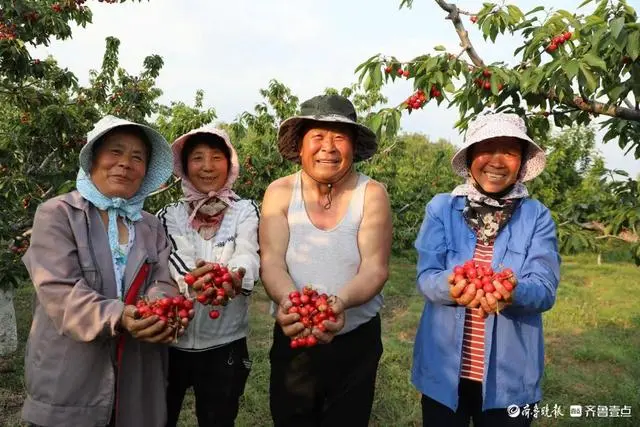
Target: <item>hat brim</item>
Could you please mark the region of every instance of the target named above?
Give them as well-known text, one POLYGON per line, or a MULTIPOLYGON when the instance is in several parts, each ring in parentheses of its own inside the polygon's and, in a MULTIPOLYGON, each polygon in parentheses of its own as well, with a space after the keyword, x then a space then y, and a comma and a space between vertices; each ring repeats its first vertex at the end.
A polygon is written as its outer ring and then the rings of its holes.
POLYGON ((286 159, 298 163, 300 162, 299 149, 299 126, 302 121, 311 121, 331 123, 340 123, 352 125, 356 129, 357 133, 354 143, 354 162, 358 162, 366 160, 370 158, 376 153, 378 146, 377 138, 374 132, 367 127, 359 123, 339 115, 319 115, 315 116, 294 116, 284 121, 281 125, 278 134, 278 147, 280 154, 286 159))
POLYGON ((173 155, 170 147, 166 139, 156 130, 148 126, 113 117, 108 116, 96 124, 96 127, 87 135, 87 142, 82 148, 79 156, 80 166, 89 177, 91 172, 92 162, 92 154, 95 143, 103 136, 109 132, 119 127, 128 126, 135 126, 143 130, 147 136, 151 145, 151 159, 142 183, 136 195, 147 195, 156 190, 169 179, 172 173, 173 163, 173 155))
MULTIPOLYGON (((531 139, 527 137, 526 139, 519 135, 514 137, 527 143, 526 158, 522 161, 519 176, 519 180, 523 182, 529 181, 537 177, 543 171, 546 164, 546 155, 543 149, 531 139)), ((486 139, 468 142, 465 146, 459 149, 454 155, 451 161, 452 167, 455 173, 462 177, 466 178, 470 178, 470 172, 467 163, 467 157, 468 149, 474 145, 485 140, 486 139)), ((509 135, 500 135, 503 136, 511 136, 509 135)))

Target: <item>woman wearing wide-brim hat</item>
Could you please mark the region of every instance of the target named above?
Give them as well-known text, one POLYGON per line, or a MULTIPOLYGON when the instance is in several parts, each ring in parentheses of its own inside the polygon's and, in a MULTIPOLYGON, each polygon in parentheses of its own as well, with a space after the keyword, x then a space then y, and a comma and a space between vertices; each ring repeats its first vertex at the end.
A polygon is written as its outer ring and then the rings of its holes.
POLYGON ((300 171, 272 182, 264 195, 260 227, 261 261, 261 279, 270 298, 276 321, 271 351, 270 406, 275 426, 332 425, 367 426, 371 410, 378 362, 382 352, 379 311, 382 306, 382 289, 387 279, 392 230, 389 198, 381 184, 354 170, 354 163, 370 158, 378 148, 375 134, 357 121, 355 109, 348 99, 335 95, 321 95, 301 103, 301 114, 282 122, 278 139, 280 152, 285 158, 301 165, 300 171), (312 285, 321 292, 337 296, 331 303, 336 316, 312 328, 308 340, 319 343, 312 347, 290 349, 291 340, 305 333, 305 316, 286 313, 290 305, 289 294, 300 290, 306 285, 312 285))
POLYGON ((542 313, 553 306, 559 281, 560 258, 558 252, 555 224, 547 207, 529 197, 524 183, 541 174, 545 164, 545 153, 527 134, 524 121, 518 115, 497 113, 479 116, 468 128, 464 146, 452 157, 453 170, 467 181, 448 194, 437 195, 427 205, 424 220, 415 244, 418 253, 417 276, 418 289, 426 300, 414 347, 412 382, 422 394, 423 426, 468 426, 472 418, 474 425, 530 425, 533 406, 542 399, 540 386, 544 362, 542 313), (489 268, 496 272, 511 268, 513 275, 509 283, 493 279, 489 268), (490 279, 474 280, 482 273, 490 279), (525 404, 530 406, 531 412, 525 412, 525 404))
POLYGON ((159 220, 142 209, 145 198, 171 176, 172 154, 166 139, 149 127, 107 115, 96 123, 80 153, 80 165, 75 190, 44 202, 36 211, 30 246, 23 259, 35 288, 35 309, 26 350, 25 369, 27 397, 21 415, 32 426, 73 426, 158 427, 166 422, 165 392, 167 373, 167 343, 184 330, 188 320, 174 327, 155 315, 140 320, 135 304, 138 298, 145 295, 152 299, 179 294, 169 274, 168 261, 170 248, 159 220))

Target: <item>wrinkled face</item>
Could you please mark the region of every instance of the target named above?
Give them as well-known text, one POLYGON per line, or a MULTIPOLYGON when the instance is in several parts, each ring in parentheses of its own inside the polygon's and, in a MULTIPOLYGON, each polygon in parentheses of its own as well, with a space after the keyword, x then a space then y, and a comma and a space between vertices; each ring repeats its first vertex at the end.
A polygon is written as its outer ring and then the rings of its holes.
POLYGON ((311 128, 304 133, 300 150, 301 165, 304 171, 319 181, 332 182, 344 176, 353 163, 354 152, 353 145, 353 130, 349 125, 328 123, 324 124, 319 124, 315 127, 311 128))
POLYGON ((497 193, 502 191, 516 182, 520 168, 522 159, 522 148, 519 140, 511 137, 498 137, 475 144, 472 148, 471 156, 472 160, 470 168, 471 174, 474 180, 488 193, 497 193))
POLYGON ((134 196, 140 188, 146 173, 148 156, 145 144, 138 136, 124 131, 120 132, 116 130, 105 136, 103 142, 95 154, 90 174, 93 183, 101 193, 108 197, 117 197, 128 199, 134 196))
POLYGON ((224 185, 227 179, 228 173, 228 162, 226 156, 220 149, 211 147, 204 143, 196 145, 187 158, 187 177, 197 190, 203 193, 208 193, 212 191, 219 191, 224 185))

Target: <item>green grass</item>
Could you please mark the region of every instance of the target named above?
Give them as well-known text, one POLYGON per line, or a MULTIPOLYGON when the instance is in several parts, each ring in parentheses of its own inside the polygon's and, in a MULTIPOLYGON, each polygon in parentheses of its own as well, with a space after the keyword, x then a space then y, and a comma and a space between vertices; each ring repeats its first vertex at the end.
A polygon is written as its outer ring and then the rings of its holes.
MULTIPOLYGON (((640 417, 640 300, 640 269, 630 264, 612 264, 596 265, 595 256, 564 257, 561 282, 556 305, 544 317, 546 344, 546 362, 542 405, 561 405, 564 417, 540 419, 536 425, 584 425, 587 420, 570 418, 567 411, 570 404, 632 406, 632 419, 589 418, 588 424, 594 426, 638 425, 640 417)), ((385 307, 382 314, 384 351, 378 374, 377 390, 370 426, 421 426, 419 394, 409 381, 413 342, 423 303, 414 286, 415 267, 413 263, 400 259, 393 259, 390 279, 385 289, 385 307)), ((252 301, 249 343, 253 366, 241 405, 236 425, 254 427, 271 425, 268 403, 268 383, 269 373, 268 352, 271 340, 272 321, 268 313, 268 300, 263 289, 258 288, 252 301)), ((17 292, 16 307, 19 319, 20 349, 16 354, 0 362, 0 425, 19 425, 19 412, 23 397, 23 350, 30 323, 32 293, 28 286, 17 292)), ((189 393, 181 416, 182 426, 195 426, 194 401, 189 393)))

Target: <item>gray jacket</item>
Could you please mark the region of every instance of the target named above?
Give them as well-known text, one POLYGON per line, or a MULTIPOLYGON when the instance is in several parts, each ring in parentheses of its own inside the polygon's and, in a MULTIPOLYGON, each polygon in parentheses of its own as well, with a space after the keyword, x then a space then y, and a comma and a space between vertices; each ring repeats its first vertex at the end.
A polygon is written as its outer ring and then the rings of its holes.
MULTIPOLYGON (((115 405, 116 427, 161 427, 166 421, 167 346, 145 343, 119 332, 119 322, 125 305, 118 299, 107 234, 97 208, 74 191, 44 202, 36 211, 30 247, 23 258, 36 291, 35 308, 25 356, 25 369, 27 396, 22 412, 24 421, 43 426, 88 427, 108 425, 115 405), (116 346, 121 336, 125 337, 121 364, 117 367, 116 346)), ((124 280, 127 291, 143 265, 147 263, 150 268, 147 278, 139 293, 153 296, 178 294, 168 271, 169 247, 159 220, 154 216, 143 211, 143 219, 135 223, 135 241, 129 253, 124 280)))

